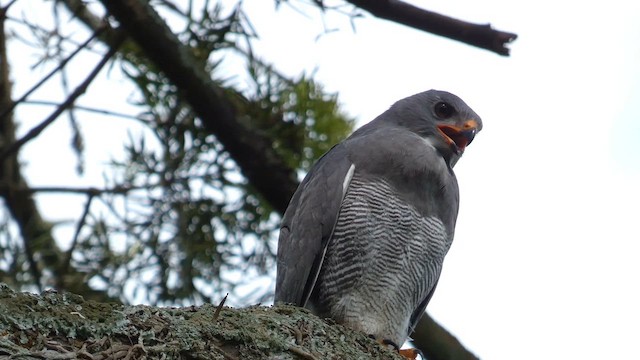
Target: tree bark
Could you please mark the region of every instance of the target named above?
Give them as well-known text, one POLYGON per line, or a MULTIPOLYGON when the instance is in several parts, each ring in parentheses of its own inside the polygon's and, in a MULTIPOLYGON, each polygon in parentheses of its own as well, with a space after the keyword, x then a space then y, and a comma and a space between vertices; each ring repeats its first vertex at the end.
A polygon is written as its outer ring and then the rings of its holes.
POLYGON ((458 339, 441 326, 432 318, 425 313, 414 330, 413 338, 413 342, 416 347, 422 350, 427 359, 432 360, 478 360, 478 358, 464 347, 458 339))
POLYGON ((0 284, 0 357, 27 359, 233 359, 251 360, 278 359, 284 360, 357 359, 404 360, 396 351, 379 344, 365 335, 315 316, 303 309, 285 305, 270 307, 257 306, 239 309, 207 304, 199 307, 165 308, 146 306, 124 306, 120 304, 86 301, 80 296, 68 293, 45 292, 40 295, 13 292, 7 285, 0 284))

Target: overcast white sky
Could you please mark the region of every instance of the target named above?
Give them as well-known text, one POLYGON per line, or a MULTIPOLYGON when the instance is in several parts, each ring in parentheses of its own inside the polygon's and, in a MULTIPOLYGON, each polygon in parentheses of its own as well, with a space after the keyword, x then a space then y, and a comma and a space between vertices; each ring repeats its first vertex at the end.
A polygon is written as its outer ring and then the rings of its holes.
MULTIPOLYGON (((615 0, 606 2, 548 1, 531 2, 450 0, 446 1, 412 1, 421 7, 470 21, 492 23, 496 28, 519 34, 509 58, 377 19, 358 19, 354 34, 345 18, 330 13, 323 19, 328 28, 342 29, 314 40, 324 28, 315 10, 306 18, 285 5, 273 13, 273 1, 250 0, 243 3, 261 39, 255 51, 276 65, 280 71, 293 75, 317 69, 317 78, 331 91, 339 92, 344 107, 364 124, 402 97, 432 88, 451 91, 462 97, 483 119, 484 128, 456 167, 461 193, 461 207, 456 234, 439 286, 427 310, 482 359, 640 359, 640 236, 638 232, 640 201, 640 2, 615 0)), ((56 155, 55 160, 28 156, 40 152, 47 140, 59 147, 66 125, 61 123, 46 132, 40 145, 28 146, 24 155, 32 184, 68 183, 74 166, 71 155, 56 155), (69 156, 69 173, 41 173, 47 162, 62 164, 61 156, 69 156)), ((99 121, 82 124, 87 134, 88 169, 94 176, 74 182, 90 184, 100 177, 102 162, 120 146, 120 135, 104 136, 107 125, 99 121)), ((49 110, 22 115, 25 130, 42 119, 49 110)), ((106 102, 125 96, 114 84, 106 102)), ((52 196, 42 201, 43 206, 59 206, 58 199, 52 196)), ((16 82, 18 95, 31 84, 16 82)))

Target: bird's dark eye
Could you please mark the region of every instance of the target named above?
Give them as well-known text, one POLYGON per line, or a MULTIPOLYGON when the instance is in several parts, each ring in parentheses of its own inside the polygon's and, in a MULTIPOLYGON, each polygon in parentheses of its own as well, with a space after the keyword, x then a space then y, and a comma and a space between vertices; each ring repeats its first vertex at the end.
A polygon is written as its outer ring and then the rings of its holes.
POLYGON ((455 114, 455 108, 451 105, 445 102, 439 102, 435 105, 434 109, 436 116, 437 116, 441 119, 447 119, 451 117, 455 114))

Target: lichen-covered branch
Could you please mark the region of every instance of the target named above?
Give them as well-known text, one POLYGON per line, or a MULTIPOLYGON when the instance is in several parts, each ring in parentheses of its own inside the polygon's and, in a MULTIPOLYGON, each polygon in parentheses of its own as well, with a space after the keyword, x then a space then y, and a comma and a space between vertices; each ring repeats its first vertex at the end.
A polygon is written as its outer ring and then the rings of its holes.
POLYGON ((146 306, 125 306, 118 304, 86 301, 80 296, 68 293, 45 292, 41 295, 15 292, 0 283, 0 357, 28 359, 143 359, 280 359, 284 360, 313 359, 374 359, 403 360, 396 352, 380 345, 365 335, 317 317, 302 309, 285 305, 273 307, 254 307, 235 309, 208 304, 199 307, 165 308, 146 306))

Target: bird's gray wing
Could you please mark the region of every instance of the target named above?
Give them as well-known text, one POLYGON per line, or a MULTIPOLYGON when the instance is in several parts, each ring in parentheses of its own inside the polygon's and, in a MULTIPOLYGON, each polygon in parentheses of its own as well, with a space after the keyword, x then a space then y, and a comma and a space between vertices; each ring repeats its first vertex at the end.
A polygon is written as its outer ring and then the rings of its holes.
POLYGON ((279 239, 277 257, 277 270, 275 302, 291 303, 304 307, 315 284, 324 256, 325 252, 335 224, 346 189, 353 174, 354 169, 347 155, 347 150, 343 144, 338 144, 323 156, 306 176, 296 191, 283 217, 279 239))

